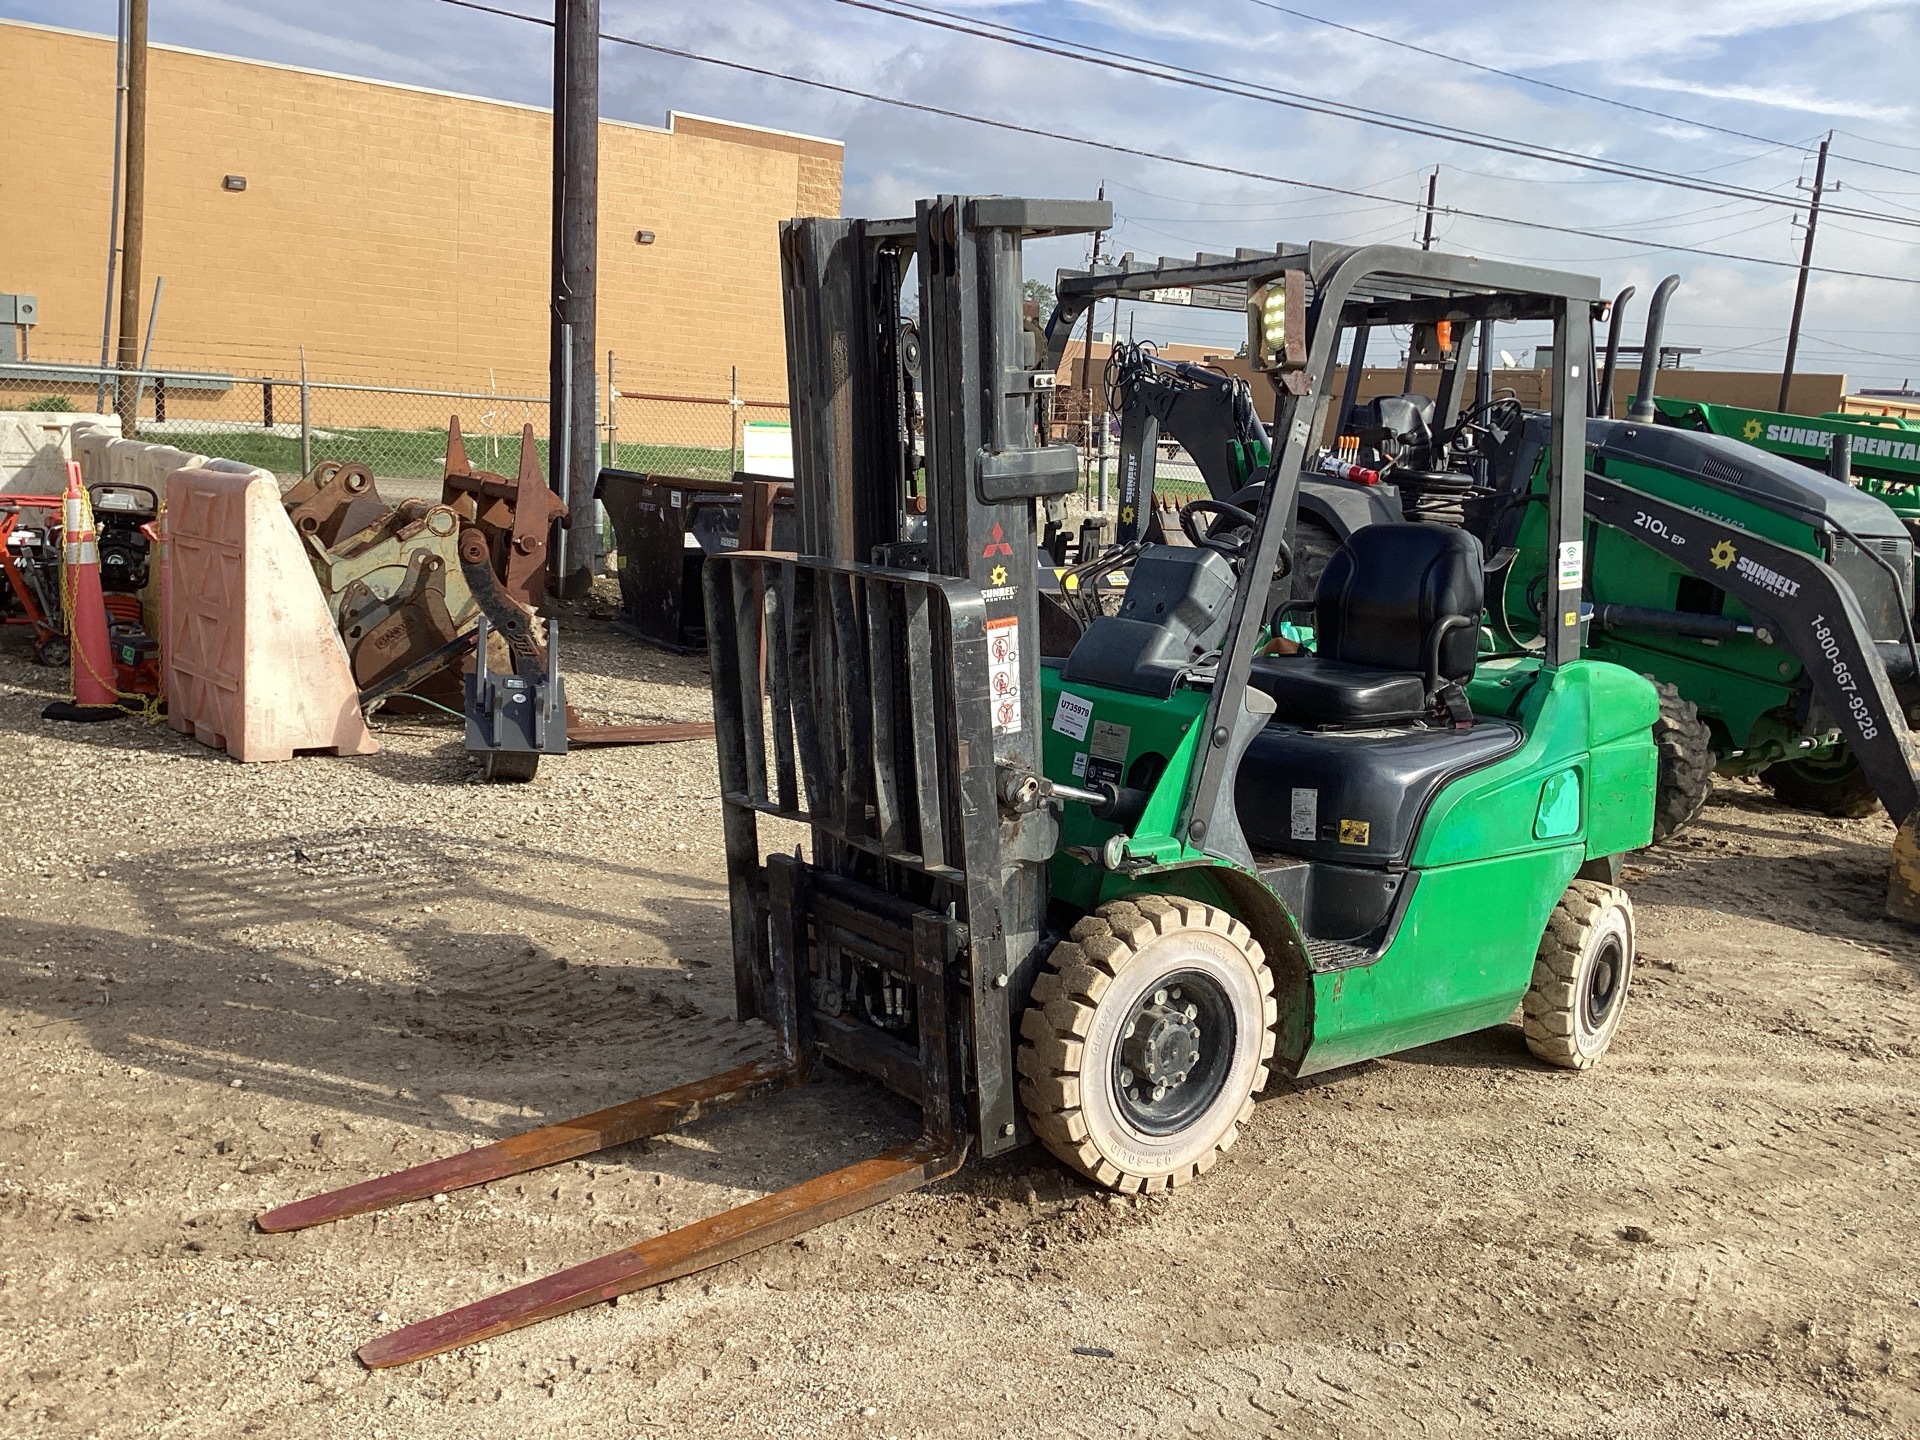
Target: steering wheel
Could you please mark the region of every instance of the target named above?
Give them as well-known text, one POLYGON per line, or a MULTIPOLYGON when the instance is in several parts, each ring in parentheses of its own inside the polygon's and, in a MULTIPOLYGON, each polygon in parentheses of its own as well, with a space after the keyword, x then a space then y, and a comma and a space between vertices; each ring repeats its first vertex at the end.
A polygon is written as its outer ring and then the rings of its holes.
POLYGON ((1257 520, 1256 516, 1239 506, 1208 498, 1189 501, 1179 510, 1179 523, 1187 538, 1196 546, 1214 551, 1231 560, 1237 560, 1244 554, 1257 520), (1215 514, 1245 528, 1244 533, 1231 540, 1217 539, 1200 531, 1195 516, 1205 513, 1215 514))

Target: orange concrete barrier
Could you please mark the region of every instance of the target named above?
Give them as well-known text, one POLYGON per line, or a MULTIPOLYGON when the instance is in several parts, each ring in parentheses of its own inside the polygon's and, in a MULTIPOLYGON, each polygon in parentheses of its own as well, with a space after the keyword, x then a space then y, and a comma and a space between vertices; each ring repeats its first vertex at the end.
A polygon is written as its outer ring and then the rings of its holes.
POLYGON ((298 750, 330 750, 343 755, 372 753, 379 748, 365 725, 345 650, 272 477, 183 468, 167 477, 165 518, 166 680, 170 726, 246 761, 288 759, 298 750))

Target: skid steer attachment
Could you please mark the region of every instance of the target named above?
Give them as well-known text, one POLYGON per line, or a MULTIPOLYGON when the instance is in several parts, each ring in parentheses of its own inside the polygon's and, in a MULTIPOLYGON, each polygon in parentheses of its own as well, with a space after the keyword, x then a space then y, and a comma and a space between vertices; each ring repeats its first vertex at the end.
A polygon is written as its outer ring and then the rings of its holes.
POLYGON ((1022 321, 1021 241, 1110 228, 1107 204, 940 196, 904 220, 796 219, 781 231, 800 554, 715 554, 704 573, 739 1018, 764 1020, 775 1038, 771 1059, 263 1214, 262 1230, 289 1231, 498 1179, 628 1143, 804 1081, 820 1057, 876 1080, 921 1108, 922 1134, 912 1143, 371 1341, 357 1353, 370 1368, 403 1364, 722 1263, 951 1174, 970 1152, 998 1154, 1030 1139, 1014 1082, 1019 1020, 1043 957, 1047 876, 1060 831, 1042 774, 1034 500, 1075 488, 1078 452, 1043 441, 1039 403, 1053 379, 1022 321), (807 827, 805 855, 765 854, 758 829, 764 815, 807 827), (902 283, 912 267, 919 276, 919 335, 902 319, 902 283), (916 373, 926 400, 925 455, 911 424, 916 373))

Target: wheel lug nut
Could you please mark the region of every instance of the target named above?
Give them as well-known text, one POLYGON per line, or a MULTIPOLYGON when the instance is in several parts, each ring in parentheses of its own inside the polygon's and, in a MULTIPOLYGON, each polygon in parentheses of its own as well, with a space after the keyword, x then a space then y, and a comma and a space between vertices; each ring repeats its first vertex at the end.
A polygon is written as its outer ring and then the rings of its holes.
POLYGON ((1168 1000, 1168 992, 1164 989, 1155 991, 1154 1000, 1155 1005, 1165 1005, 1168 1000))
POLYGON ((1197 1064, 1200 1057, 1198 1051, 1189 1053, 1188 1060, 1189 1065, 1197 1064))
POLYGON ((1136 1032, 1136 1024, 1130 1021, 1127 1025, 1123 1033, 1123 1039, 1132 1039, 1136 1032))
POLYGON ((1157 1085, 1152 1094, 1152 1099, 1157 1102, 1164 1098, 1167 1088, 1163 1085, 1157 1085))
POLYGON ((1128 1089, 1132 1087, 1135 1078, 1130 1068, 1122 1068, 1119 1074, 1119 1081, 1123 1089, 1128 1089))
POLYGON ((1183 1013, 1186 1019, 1190 1021, 1194 1020, 1197 1016, 1197 1005, 1190 1003, 1184 1007, 1183 1013))

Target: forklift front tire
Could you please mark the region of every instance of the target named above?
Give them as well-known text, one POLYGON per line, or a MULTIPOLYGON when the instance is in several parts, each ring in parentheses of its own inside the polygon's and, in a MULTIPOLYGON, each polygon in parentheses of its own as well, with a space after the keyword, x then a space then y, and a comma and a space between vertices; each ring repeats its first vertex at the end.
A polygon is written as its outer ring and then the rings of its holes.
POLYGON ((1635 930, 1632 903, 1624 890, 1597 881, 1575 880, 1554 907, 1537 952, 1531 984, 1523 1000, 1523 1026, 1527 1045, 1537 1058, 1559 1067, 1580 1070, 1594 1065, 1607 1051, 1620 1023, 1635 964, 1635 930))
POLYGON ((1272 975, 1261 948, 1245 925, 1221 909, 1179 896, 1142 895, 1108 904, 1081 920, 1054 949, 1032 992, 1017 1059, 1020 1094, 1035 1133, 1056 1157, 1100 1185, 1127 1193, 1167 1191, 1204 1174, 1233 1143, 1267 1077, 1277 1014, 1272 975))

